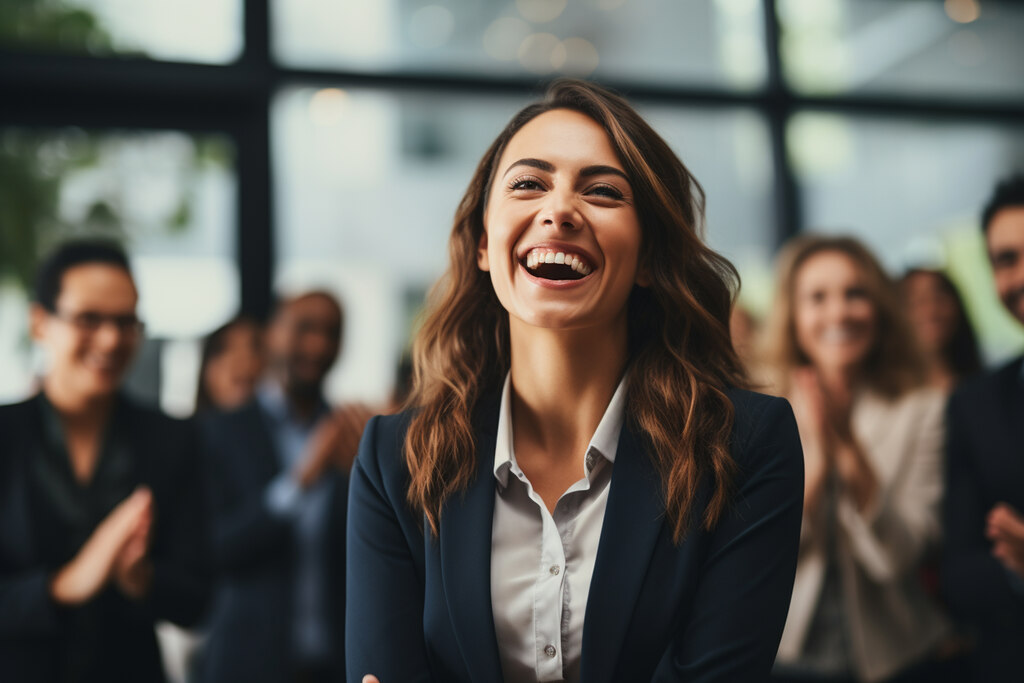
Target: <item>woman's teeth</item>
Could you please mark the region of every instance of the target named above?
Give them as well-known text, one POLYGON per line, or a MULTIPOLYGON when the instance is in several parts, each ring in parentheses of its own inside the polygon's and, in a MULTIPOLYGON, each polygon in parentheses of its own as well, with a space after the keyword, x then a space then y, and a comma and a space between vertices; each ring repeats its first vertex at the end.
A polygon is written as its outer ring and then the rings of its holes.
POLYGON ((536 249, 527 253, 525 264, 528 269, 535 270, 541 266, 547 264, 555 264, 568 266, 573 271, 583 276, 587 275, 592 271, 592 267, 588 264, 579 256, 575 254, 550 250, 536 249))

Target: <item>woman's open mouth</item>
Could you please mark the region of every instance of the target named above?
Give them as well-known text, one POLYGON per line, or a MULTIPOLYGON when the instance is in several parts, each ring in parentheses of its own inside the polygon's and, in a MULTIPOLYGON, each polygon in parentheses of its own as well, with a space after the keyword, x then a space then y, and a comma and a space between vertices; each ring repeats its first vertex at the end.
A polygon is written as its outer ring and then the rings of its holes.
POLYGON ((539 278, 549 280, 579 280, 592 272, 593 267, 582 255, 567 251, 562 251, 546 248, 539 248, 528 251, 521 261, 522 265, 529 270, 532 275, 539 278))

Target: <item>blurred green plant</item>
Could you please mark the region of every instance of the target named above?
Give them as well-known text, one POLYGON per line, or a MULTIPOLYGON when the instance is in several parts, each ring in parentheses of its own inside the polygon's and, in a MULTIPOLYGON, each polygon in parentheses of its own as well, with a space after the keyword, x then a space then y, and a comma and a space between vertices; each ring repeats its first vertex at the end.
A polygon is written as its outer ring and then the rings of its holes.
POLYGON ((63 0, 0 0, 0 44, 8 48, 101 54, 114 52, 114 48, 110 34, 103 28, 95 15, 86 9, 63 0))
POLYGON ((87 206, 78 219, 68 218, 69 212, 61 209, 62 185, 75 174, 110 166, 125 149, 145 144, 147 139, 164 133, 118 133, 99 135, 76 129, 53 131, 27 131, 23 129, 0 130, 0 281, 12 279, 19 288, 29 289, 38 259, 57 243, 73 237, 104 237, 125 243, 146 233, 184 234, 193 223, 197 187, 194 181, 204 167, 229 167, 233 162, 231 145, 221 137, 190 138, 183 164, 174 170, 174 194, 170 207, 141 223, 126 210, 128 191, 116 173, 110 173, 92 189, 87 206))

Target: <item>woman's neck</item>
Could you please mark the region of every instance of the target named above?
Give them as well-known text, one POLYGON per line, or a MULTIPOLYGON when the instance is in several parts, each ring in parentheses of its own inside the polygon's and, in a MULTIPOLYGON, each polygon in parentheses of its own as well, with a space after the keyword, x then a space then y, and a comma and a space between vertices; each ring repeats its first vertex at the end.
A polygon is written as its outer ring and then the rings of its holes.
POLYGON ((55 378, 47 376, 43 381, 43 390, 49 403, 53 406, 66 428, 88 431, 92 429, 102 429, 112 410, 115 398, 114 394, 99 396, 84 396, 70 389, 66 385, 55 378))
POLYGON ((625 322, 611 330, 551 330, 527 327, 513 320, 510 326, 511 339, 512 422, 514 438, 517 444, 525 441, 547 453, 581 457, 600 421, 621 378, 627 362, 628 340, 625 322))
POLYGON ((823 389, 828 393, 848 393, 858 386, 863 374, 863 367, 857 363, 846 366, 828 367, 817 367, 817 373, 823 389))
POLYGON ((956 375, 950 367, 943 356, 937 353, 930 353, 925 356, 926 375, 927 385, 947 392, 951 391, 956 382, 956 375))

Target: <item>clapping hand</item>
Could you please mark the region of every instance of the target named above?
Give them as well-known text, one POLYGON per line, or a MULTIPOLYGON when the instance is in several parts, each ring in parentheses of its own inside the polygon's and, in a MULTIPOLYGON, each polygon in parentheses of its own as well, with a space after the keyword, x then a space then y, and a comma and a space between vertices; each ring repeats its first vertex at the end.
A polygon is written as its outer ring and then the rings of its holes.
POLYGON ((992 554, 1008 569, 1024 579, 1024 517, 1011 506, 1005 503, 999 503, 989 512, 986 522, 986 535, 993 543, 992 554))
POLYGON ((153 520, 153 508, 150 504, 139 518, 134 529, 127 539, 115 561, 112 576, 115 585, 125 596, 138 601, 147 594, 152 577, 152 564, 148 556, 153 520))
POLYGON ((298 480, 301 487, 307 488, 318 480, 328 469, 332 467, 344 472, 349 472, 356 455, 363 430, 375 411, 363 404, 346 404, 335 411, 319 425, 310 439, 306 455, 298 472, 298 480))
POLYGON ((152 518, 152 494, 147 487, 139 487, 111 511, 100 523, 73 559, 56 573, 50 583, 50 594, 57 603, 67 605, 79 605, 93 599, 113 577, 121 589, 129 595, 146 588, 142 578, 145 555, 152 518))

